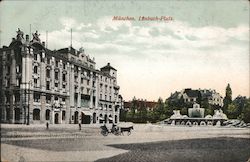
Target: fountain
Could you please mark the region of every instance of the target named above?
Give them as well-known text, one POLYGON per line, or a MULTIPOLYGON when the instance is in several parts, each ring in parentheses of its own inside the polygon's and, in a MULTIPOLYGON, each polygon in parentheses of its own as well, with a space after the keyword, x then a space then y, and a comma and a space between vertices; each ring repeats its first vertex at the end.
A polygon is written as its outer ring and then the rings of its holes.
POLYGON ((196 103, 194 103, 192 108, 189 108, 188 111, 188 116, 186 115, 181 115, 180 110, 174 110, 173 112, 174 114, 168 119, 164 121, 168 121, 172 125, 185 125, 192 126, 190 125, 197 126, 207 126, 205 125, 211 126, 215 125, 217 126, 221 126, 221 122, 222 123, 228 119, 221 109, 219 110, 214 110, 214 115, 206 115, 204 118, 204 115, 205 109, 200 107, 200 105, 196 103))

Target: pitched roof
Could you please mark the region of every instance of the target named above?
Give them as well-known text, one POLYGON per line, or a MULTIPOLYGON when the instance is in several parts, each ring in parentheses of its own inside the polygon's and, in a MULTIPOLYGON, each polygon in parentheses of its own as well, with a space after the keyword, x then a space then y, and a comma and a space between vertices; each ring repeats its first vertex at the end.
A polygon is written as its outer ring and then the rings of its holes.
POLYGON ((184 93, 186 93, 188 97, 198 97, 200 94, 199 90, 186 89, 185 88, 184 93))
POLYGON ((101 71, 110 70, 111 69, 117 71, 116 69, 109 65, 111 64, 109 62, 107 65, 101 68, 101 71))

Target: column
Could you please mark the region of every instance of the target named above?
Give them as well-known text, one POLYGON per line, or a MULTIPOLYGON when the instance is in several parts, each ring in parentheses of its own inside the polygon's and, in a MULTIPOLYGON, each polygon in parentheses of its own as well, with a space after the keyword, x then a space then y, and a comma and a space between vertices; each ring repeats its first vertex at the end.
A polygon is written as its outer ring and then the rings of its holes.
POLYGON ((59 114, 58 119, 59 117, 58 122, 60 124, 62 124, 62 109, 61 109, 58 114, 59 114))
MULTIPOLYGON (((40 87, 44 92, 46 89, 46 66, 44 60, 44 58, 42 58, 41 67, 40 65, 41 68, 40 69, 41 74, 40 72, 40 87)), ((42 57, 46 54, 44 52, 43 51, 42 57)))
POLYGON ((54 92, 55 91, 54 87, 55 83, 55 77, 54 79, 55 75, 54 77, 55 73, 55 69, 54 71, 55 67, 55 59, 56 58, 52 57, 51 62, 51 79, 50 88, 51 90, 50 91, 54 92))
POLYGON ((50 117, 50 123, 53 124, 54 124, 54 109, 56 107, 52 104, 54 104, 54 96, 55 95, 51 96, 51 104, 52 102, 51 106, 50 117))
POLYGON ((40 120, 41 123, 45 123, 46 119, 45 119, 46 105, 46 94, 45 93, 41 93, 41 109, 40 114, 41 112, 40 117, 41 117, 40 120))
POLYGON ((95 100, 95 109, 100 109, 98 108, 99 94, 100 96, 99 91, 99 79, 97 78, 99 78, 97 74, 96 75, 95 79, 96 77, 95 81, 96 79, 95 83, 96 81, 96 86, 95 97, 96 95, 95 100))
POLYGON ((69 97, 66 97, 65 103, 66 107, 65 121, 66 124, 70 124, 71 122, 71 114, 69 102, 69 97))
POLYGON ((75 92, 74 85, 74 65, 71 65, 70 70, 68 82, 70 89, 69 87, 70 101, 70 107, 75 107, 74 104, 74 90, 75 92))
POLYGON ((10 92, 10 118, 9 123, 13 123, 15 122, 14 117, 14 100, 13 89, 16 84, 16 63, 14 50, 11 50, 11 54, 10 52, 11 58, 10 74, 10 88, 9 86, 10 92))
POLYGON ((90 99, 89 108, 92 109, 93 107, 93 73, 94 72, 90 71, 90 76, 89 80, 90 84, 89 83, 90 91, 90 99))

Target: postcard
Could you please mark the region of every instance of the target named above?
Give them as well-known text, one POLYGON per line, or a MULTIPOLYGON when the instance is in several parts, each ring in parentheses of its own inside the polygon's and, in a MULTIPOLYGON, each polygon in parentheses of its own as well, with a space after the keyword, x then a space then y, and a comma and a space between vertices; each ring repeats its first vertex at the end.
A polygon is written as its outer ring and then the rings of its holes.
POLYGON ((0 103, 1 129, 1 162, 31 162, 35 161, 80 162, 96 161, 101 162, 191 162, 195 161, 200 162, 222 161, 227 162, 250 161, 250 111, 249 28, 249 1, 245 0, 195 0, 191 1, 177 0, 138 0, 134 1, 96 0, 71 1, 67 0, 47 1, 14 1, 2 0, 0 4, 0 103))

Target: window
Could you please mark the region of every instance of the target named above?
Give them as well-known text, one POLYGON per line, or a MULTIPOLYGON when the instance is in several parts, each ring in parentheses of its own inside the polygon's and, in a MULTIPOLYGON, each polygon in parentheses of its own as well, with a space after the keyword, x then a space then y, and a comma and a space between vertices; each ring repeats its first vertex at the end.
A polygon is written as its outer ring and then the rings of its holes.
POLYGON ((34 79, 34 87, 38 87, 37 84, 37 79, 34 79))
POLYGON ((102 99, 102 94, 100 94, 100 99, 102 99))
POLYGON ((47 68, 46 73, 47 78, 50 78, 50 70, 48 69, 47 68))
POLYGON ((50 95, 46 95, 46 103, 50 103, 51 101, 51 96, 50 95))
POLYGON ((55 83, 55 87, 58 87, 58 83, 55 83))
POLYGON ((34 109, 33 112, 33 120, 40 120, 40 110, 38 109, 34 109))
POLYGON ((59 78, 59 74, 56 70, 55 75, 55 79, 58 80, 59 78))
POLYGON ((50 58, 47 58, 47 64, 50 64, 50 58))
POLYGON ((58 61, 55 62, 56 67, 58 67, 58 61))
POLYGON ((83 78, 81 78, 81 84, 83 84, 83 78))
POLYGON ((34 60, 37 60, 37 54, 34 54, 34 60))
POLYGON ((87 85, 89 85, 89 80, 87 80, 87 85))
POLYGON ((67 100, 63 97, 62 100, 64 102, 67 100))
POLYGON ((37 66, 34 66, 34 73, 37 74, 38 68, 37 66))
POLYGON ((107 100, 107 95, 105 95, 105 100, 107 100))
POLYGON ((46 120, 49 120, 50 118, 50 111, 51 110, 47 109, 45 114, 46 118, 46 120))
POLYGON ((66 74, 63 74, 62 78, 65 83, 66 80, 66 74))
POLYGON ((62 112, 62 120, 65 120, 66 116, 66 111, 64 109, 62 112))
POLYGON ((110 100, 111 102, 111 96, 109 96, 110 100))
POLYGON ((34 93, 33 98, 34 96, 34 102, 40 102, 40 94, 38 93, 34 93))
POLYGON ((62 86, 65 90, 66 86, 64 83, 62 86))
POLYGON ((15 102, 19 102, 20 100, 20 94, 15 94, 15 102))
POLYGON ((63 69, 66 69, 66 65, 67 64, 63 63, 63 69))
POLYGON ((47 81, 46 84, 46 90, 50 90, 50 81, 47 81))

